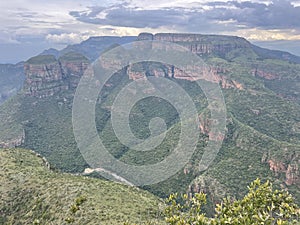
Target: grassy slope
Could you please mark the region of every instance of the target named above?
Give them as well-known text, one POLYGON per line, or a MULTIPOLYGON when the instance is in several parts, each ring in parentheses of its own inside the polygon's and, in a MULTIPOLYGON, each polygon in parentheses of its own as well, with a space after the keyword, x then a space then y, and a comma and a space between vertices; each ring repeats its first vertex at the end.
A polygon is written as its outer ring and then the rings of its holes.
POLYGON ((2 149, 0 152, 0 167, 2 168, 0 172, 0 204, 0 224, 66 224, 66 219, 74 219, 74 224, 123 224, 126 220, 135 223, 141 223, 157 218, 157 214, 160 201, 152 195, 136 188, 98 179, 54 172, 47 169, 43 160, 32 152, 28 150, 18 149, 2 149), (80 209, 73 214, 70 209, 81 198, 86 198, 86 201, 82 202, 79 207, 80 209))

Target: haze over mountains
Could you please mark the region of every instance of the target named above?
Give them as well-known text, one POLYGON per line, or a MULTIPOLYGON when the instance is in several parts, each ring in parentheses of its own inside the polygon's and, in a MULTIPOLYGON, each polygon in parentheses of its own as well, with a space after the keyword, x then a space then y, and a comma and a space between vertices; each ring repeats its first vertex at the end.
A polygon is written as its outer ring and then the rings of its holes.
MULTIPOLYGON (((137 151, 126 146, 118 139, 112 127, 111 116, 111 107, 119 91, 126 85, 135 80, 159 77, 172 80, 182 87, 195 103, 199 120, 199 139, 195 153, 185 167, 172 177, 160 183, 141 187, 159 197, 164 197, 173 192, 195 193, 203 190, 209 197, 208 214, 212 211, 211 206, 226 195, 238 197, 243 195, 249 182, 259 177, 263 180, 270 179, 276 186, 289 190, 295 197, 297 202, 300 203, 300 91, 300 57, 284 52, 265 49, 255 46, 245 39, 235 36, 161 33, 157 34, 142 33, 137 37, 93 37, 77 45, 72 45, 60 51, 53 49, 46 50, 38 56, 34 56, 22 64, 2 66, 7 70, 2 76, 5 81, 9 75, 12 79, 11 83, 0 83, 5 89, 6 96, 14 96, 0 106, 0 147, 5 148, 21 147, 31 149, 47 158, 52 168, 65 172, 82 173, 89 167, 81 155, 74 137, 72 123, 72 109, 75 90, 81 78, 90 65, 102 52, 135 40, 163 41, 175 43, 182 46, 201 57, 208 66, 209 73, 202 72, 204 77, 195 77, 220 85, 226 102, 226 132, 222 147, 212 165, 206 171, 200 171, 198 166, 209 138, 218 139, 218 134, 211 132, 211 114, 205 94, 190 77, 174 66, 160 63, 139 63, 126 66, 111 77, 100 92, 96 106, 96 129, 105 146, 114 157, 125 163, 139 166, 157 163, 170 154, 177 144, 180 133, 180 124, 178 112, 166 101, 154 97, 141 100, 131 110, 130 125, 133 133, 138 137, 144 139, 150 136, 149 124, 152 118, 157 117, 164 119, 167 128, 165 140, 156 148, 149 152, 137 151), (14 90, 20 90, 16 96, 14 90)), ((156 205, 158 201, 149 193, 149 207, 156 205)), ((14 158, 12 149, 1 154, 14 158)), ((55 174, 51 179, 58 179, 55 174)), ((110 64, 118 63, 117 59, 110 64)), ((22 150, 18 154, 25 155, 22 150)), ((11 159, 10 164, 16 163, 11 159)))

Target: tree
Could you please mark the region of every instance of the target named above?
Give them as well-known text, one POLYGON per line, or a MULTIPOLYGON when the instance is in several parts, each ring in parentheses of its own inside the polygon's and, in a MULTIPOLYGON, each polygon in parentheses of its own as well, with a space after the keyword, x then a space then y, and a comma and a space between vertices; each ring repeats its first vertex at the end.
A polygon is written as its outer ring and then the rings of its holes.
POLYGON ((182 194, 179 198, 177 194, 170 195, 170 197, 166 200, 167 206, 165 210, 166 222, 171 225, 185 225, 189 224, 196 225, 223 225, 227 224, 238 225, 242 224, 245 225, 282 225, 299 224, 300 210, 298 206, 294 203, 294 199, 287 191, 281 190, 273 190, 272 184, 268 181, 262 184, 258 178, 248 186, 248 193, 242 200, 235 200, 228 198, 224 198, 221 204, 217 204, 215 209, 216 213, 213 218, 208 218, 201 211, 201 206, 206 203, 206 195, 202 193, 195 194, 192 198, 182 194))

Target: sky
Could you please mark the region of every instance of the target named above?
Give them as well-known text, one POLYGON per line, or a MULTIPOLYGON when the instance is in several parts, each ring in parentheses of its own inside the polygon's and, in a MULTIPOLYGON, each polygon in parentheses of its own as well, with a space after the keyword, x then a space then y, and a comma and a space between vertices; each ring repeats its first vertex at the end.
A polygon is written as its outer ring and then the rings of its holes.
POLYGON ((208 0, 153 0, 149 1, 135 0, 50 0, 12 0, 6 1, 0 0, 0 63, 16 63, 29 58, 49 48, 61 49, 70 44, 78 43, 92 36, 114 36, 137 35, 141 32, 149 32, 154 33, 165 32, 188 33, 215 34, 235 35, 243 37, 254 43, 267 48, 284 50, 300 56, 300 0, 234 0, 228 1, 220 0, 216 1, 208 0))

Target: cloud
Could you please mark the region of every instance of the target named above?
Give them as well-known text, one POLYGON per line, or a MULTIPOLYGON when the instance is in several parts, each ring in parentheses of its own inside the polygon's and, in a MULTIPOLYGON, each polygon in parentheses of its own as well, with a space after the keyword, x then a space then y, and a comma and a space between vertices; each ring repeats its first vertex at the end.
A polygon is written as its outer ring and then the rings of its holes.
POLYGON ((88 35, 83 35, 79 33, 65 33, 61 34, 49 34, 46 36, 46 40, 47 40, 54 43, 67 44, 77 43, 82 41, 88 38, 90 36, 88 35))
MULTIPOLYGON (((300 0, 216 0, 154 0, 150 1, 134 0, 65 0, 63 5, 60 0, 48 1, 44 0, 15 0, 11 1, 0 1, 0 41, 2 45, 16 46, 28 45, 28 55, 32 54, 30 49, 36 50, 38 45, 42 48, 46 47, 63 47, 68 44, 77 43, 91 36, 97 36, 116 35, 120 36, 129 35, 137 35, 141 32, 149 32, 153 33, 166 32, 207 33, 234 35, 242 36, 251 40, 261 40, 265 41, 274 40, 300 40, 300 0)), ((5 56, 5 48, 1 48, 0 52, 5 56)))
POLYGON ((300 28, 300 7, 294 5, 291 1, 283 0, 275 0, 269 4, 265 3, 257 3, 248 1, 244 2, 231 1, 224 3, 209 3, 210 6, 214 6, 214 8, 206 13, 207 17, 211 19, 220 20, 226 21, 231 19, 236 21, 239 24, 243 24, 251 28, 256 27, 267 29, 291 29, 300 28), (228 8, 228 6, 234 6, 234 8, 228 8))
POLYGON ((284 0, 264 1, 211 1, 193 2, 185 1, 186 5, 185 7, 179 4, 170 3, 170 6, 166 6, 167 1, 161 1, 157 3, 161 7, 156 7, 150 4, 149 9, 139 2, 135 1, 128 3, 117 4, 106 7, 90 7, 85 10, 77 11, 71 11, 69 14, 81 22, 87 23, 120 27, 149 28, 159 28, 163 26, 175 28, 189 32, 198 32, 198 27, 206 30, 214 30, 218 31, 231 29, 234 30, 240 29, 243 25, 246 28, 253 28, 257 27, 263 29, 300 29, 300 7, 294 2, 284 0), (225 27, 220 26, 220 22, 227 23, 225 27))
POLYGON ((147 10, 136 8, 130 8, 125 6, 128 4, 122 4, 120 5, 116 5, 109 8, 97 7, 92 7, 87 10, 83 11, 71 11, 70 15, 74 17, 78 20, 82 22, 90 23, 95 24, 117 26, 122 27, 147 28, 158 28, 162 26, 175 25, 187 25, 190 15, 182 9, 174 8, 168 8, 153 10, 147 10))
POLYGON ((222 32, 222 34, 241 36, 245 37, 249 40, 269 41, 283 40, 290 41, 300 40, 300 33, 295 30, 288 29, 282 30, 278 29, 270 30, 265 30, 256 28, 252 28, 250 29, 241 29, 234 31, 230 31, 222 32))

